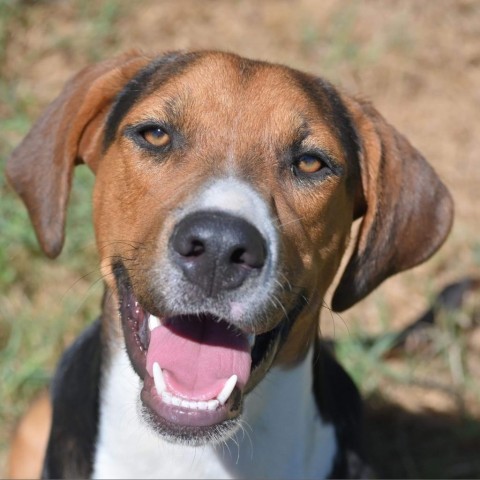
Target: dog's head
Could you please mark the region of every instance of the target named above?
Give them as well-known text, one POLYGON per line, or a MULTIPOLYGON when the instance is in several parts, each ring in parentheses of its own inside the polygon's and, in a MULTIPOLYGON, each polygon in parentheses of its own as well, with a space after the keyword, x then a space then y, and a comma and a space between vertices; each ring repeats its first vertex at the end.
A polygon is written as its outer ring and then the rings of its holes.
POLYGON ((65 212, 74 164, 85 162, 95 172, 94 219, 104 278, 110 293, 118 300, 120 319, 109 315, 104 321, 123 326, 114 341, 125 342, 132 366, 143 381, 141 397, 148 420, 167 437, 198 444, 235 427, 244 395, 254 388, 273 363, 290 364, 302 358, 318 331, 318 316, 326 290, 334 278, 347 245, 353 220, 362 217, 355 249, 333 297, 333 308, 342 311, 364 297, 387 277, 426 260, 444 241, 452 222, 452 202, 446 189, 420 154, 369 105, 337 91, 322 79, 281 66, 249 60, 225 53, 173 53, 153 59, 133 53, 86 69, 69 82, 57 100, 49 107, 9 160, 6 174, 25 202, 44 253, 54 258, 62 249, 65 212))

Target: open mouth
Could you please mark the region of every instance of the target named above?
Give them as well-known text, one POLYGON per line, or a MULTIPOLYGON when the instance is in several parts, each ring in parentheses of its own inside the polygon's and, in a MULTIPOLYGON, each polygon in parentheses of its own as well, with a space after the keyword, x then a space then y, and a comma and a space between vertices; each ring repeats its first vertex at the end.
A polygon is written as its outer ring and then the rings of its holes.
POLYGON ((120 298, 120 311, 127 350, 134 369, 143 380, 141 395, 143 412, 153 426, 162 434, 173 441, 183 441, 192 444, 199 444, 222 436, 236 427, 236 420, 241 412, 244 394, 256 383, 259 372, 268 369, 277 350, 282 331, 282 323, 268 332, 256 336, 242 331, 227 321, 209 313, 166 316, 154 316, 141 306, 134 294, 129 282, 117 276, 120 298))

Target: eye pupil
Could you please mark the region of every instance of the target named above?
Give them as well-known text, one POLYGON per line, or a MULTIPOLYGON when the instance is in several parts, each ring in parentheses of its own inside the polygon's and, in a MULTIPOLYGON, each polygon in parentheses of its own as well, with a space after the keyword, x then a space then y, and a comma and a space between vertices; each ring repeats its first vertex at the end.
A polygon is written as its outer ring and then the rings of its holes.
POLYGON ((149 127, 141 132, 142 137, 150 144, 157 147, 162 147, 167 146, 170 142, 170 136, 160 127, 149 127))

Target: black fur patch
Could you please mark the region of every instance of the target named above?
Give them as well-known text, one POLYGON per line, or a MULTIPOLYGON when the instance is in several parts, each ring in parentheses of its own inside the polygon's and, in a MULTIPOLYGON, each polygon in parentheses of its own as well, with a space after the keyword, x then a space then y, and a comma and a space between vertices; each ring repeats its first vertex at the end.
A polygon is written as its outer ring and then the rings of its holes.
POLYGON ((99 406, 99 390, 102 349, 100 319, 89 326, 63 355, 52 383, 51 392, 53 411, 52 425, 42 474, 42 478, 90 478, 92 474, 94 454, 98 428, 99 406))
POLYGON ((333 478, 358 478, 357 467, 369 470, 364 460, 364 453, 362 447, 363 413, 362 402, 360 395, 354 383, 338 362, 325 344, 318 340, 315 345, 314 358, 314 380, 313 385, 316 402, 323 420, 334 425, 337 441, 337 450, 332 471, 328 477, 333 478), (351 470, 354 463, 357 465, 355 472, 351 470), (357 459, 357 463, 350 461, 353 456, 357 459))

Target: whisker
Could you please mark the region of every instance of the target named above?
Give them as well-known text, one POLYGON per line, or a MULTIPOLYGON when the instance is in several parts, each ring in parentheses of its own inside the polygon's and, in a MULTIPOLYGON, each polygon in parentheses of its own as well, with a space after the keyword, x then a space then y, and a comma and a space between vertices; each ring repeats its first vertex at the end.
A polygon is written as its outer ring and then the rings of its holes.
POLYGON ((280 229, 282 229, 289 225, 296 223, 300 223, 305 217, 304 216, 296 219, 291 220, 283 223, 279 222, 276 222, 277 227, 280 229))
POLYGON ((335 316, 339 318, 341 320, 347 331, 347 333, 350 337, 351 333, 348 324, 340 313, 333 311, 333 310, 323 299, 322 304, 322 308, 324 308, 330 312, 330 315, 333 327, 334 333, 334 338, 336 338, 336 331, 335 316))

